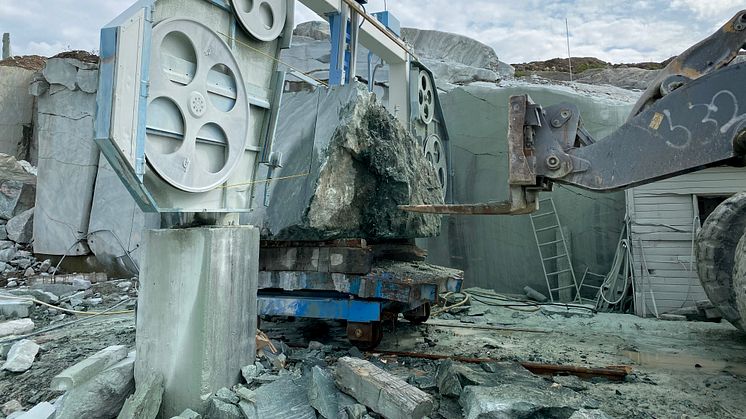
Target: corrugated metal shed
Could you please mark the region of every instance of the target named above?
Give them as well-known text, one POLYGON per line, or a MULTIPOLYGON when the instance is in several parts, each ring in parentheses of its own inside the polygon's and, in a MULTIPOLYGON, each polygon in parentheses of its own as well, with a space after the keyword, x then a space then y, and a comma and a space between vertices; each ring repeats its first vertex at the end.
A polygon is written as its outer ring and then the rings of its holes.
POLYGON ((718 167, 688 174, 630 189, 626 193, 626 203, 630 226, 635 272, 635 300, 636 314, 643 316, 658 313, 670 312, 681 307, 693 305, 696 301, 707 299, 698 279, 694 257, 693 239, 703 220, 715 204, 733 194, 746 190, 746 168, 718 167))

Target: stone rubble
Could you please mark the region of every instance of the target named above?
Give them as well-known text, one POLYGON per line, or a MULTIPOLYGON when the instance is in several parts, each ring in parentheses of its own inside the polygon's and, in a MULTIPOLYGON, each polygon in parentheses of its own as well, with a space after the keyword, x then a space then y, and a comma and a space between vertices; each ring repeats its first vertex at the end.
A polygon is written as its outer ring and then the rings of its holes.
POLYGON ((5 362, 0 369, 18 373, 27 371, 31 367, 40 348, 33 340, 23 339, 12 345, 8 354, 5 362))

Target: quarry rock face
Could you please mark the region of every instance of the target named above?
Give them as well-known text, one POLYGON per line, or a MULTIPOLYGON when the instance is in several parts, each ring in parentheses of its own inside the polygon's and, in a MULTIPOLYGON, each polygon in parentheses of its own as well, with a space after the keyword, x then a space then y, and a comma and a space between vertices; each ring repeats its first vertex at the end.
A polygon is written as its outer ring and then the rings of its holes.
MULTIPOLYGON (((437 235, 440 229, 440 216, 409 213, 397 209, 397 205, 442 203, 442 192, 433 168, 427 162, 419 144, 386 110, 373 95, 355 85, 285 95, 274 150, 281 153, 286 160, 281 169, 276 169, 271 177, 299 176, 268 183, 254 194, 260 200, 254 204, 258 210, 251 214, 252 221, 263 227, 263 236, 280 240, 324 240, 344 238, 383 239, 429 237, 437 235)), ((260 179, 268 175, 262 172, 260 179)))

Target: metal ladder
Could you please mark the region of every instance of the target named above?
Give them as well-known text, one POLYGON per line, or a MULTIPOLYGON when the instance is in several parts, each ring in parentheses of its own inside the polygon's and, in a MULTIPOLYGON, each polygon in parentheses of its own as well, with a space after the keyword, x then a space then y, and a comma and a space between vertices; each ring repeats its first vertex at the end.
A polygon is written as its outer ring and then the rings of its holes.
POLYGON ((555 292, 559 295, 559 291, 574 288, 575 292, 574 300, 580 297, 580 293, 560 221, 552 198, 546 198, 539 201, 540 210, 530 215, 532 228, 539 253, 549 295, 550 301, 555 302, 555 292), (568 285, 558 285, 561 274, 569 274, 573 282, 568 285))

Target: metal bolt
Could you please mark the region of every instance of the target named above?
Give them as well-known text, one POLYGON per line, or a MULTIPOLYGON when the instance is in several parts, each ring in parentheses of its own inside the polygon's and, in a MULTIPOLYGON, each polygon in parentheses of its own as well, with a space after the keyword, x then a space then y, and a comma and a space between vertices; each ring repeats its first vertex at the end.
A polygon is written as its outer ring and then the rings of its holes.
POLYGON ((560 120, 559 119, 556 119, 552 120, 552 125, 555 127, 560 127, 562 125, 560 120))
POLYGON ((547 165, 549 169, 554 170, 558 169, 560 166, 560 160, 557 156, 553 155, 550 155, 546 160, 546 165, 547 165))
POLYGON ((363 332, 362 329, 358 328, 356 330, 355 328, 354 334, 356 338, 361 338, 363 336, 363 332))
POLYGON ((562 110, 560 114, 562 118, 569 118, 571 114, 572 113, 568 110, 562 110))

